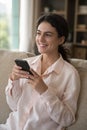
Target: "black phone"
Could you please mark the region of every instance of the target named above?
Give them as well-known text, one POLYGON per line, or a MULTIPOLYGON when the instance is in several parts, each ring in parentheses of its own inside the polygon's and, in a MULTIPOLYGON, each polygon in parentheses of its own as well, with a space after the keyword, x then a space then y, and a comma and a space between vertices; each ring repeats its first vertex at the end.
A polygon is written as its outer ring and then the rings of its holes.
POLYGON ((22 67, 22 70, 26 71, 33 75, 31 71, 30 72, 30 67, 27 61, 26 60, 16 59, 15 58, 15 62, 17 65, 22 67))

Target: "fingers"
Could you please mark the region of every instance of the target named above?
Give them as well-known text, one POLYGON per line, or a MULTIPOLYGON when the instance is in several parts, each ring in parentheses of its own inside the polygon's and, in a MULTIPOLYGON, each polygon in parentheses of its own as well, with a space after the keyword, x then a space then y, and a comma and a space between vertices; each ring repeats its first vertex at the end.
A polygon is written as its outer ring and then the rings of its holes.
POLYGON ((13 79, 13 80, 18 80, 19 78, 28 78, 28 79, 31 79, 33 81, 40 76, 33 69, 30 69, 30 70, 32 74, 29 74, 30 73, 22 70, 22 67, 18 66, 15 64, 12 70, 12 68, 11 79, 13 79), (33 74, 33 75, 32 74, 33 74))
POLYGON ((37 84, 42 81, 42 80, 41 76, 36 73, 33 69, 30 69, 30 71, 31 71, 33 75, 29 74, 29 80, 28 80, 30 84, 32 84, 33 86, 37 86, 34 84, 37 84))
POLYGON ((12 70, 11 78, 14 80, 18 80, 20 78, 28 78, 28 75, 29 73, 25 71, 23 71, 21 67, 16 65, 15 64, 12 70))
POLYGON ((39 77, 39 75, 32 69, 29 70, 32 72, 32 73, 34 77, 39 77))
POLYGON ((32 81, 35 82, 40 76, 33 69, 30 69, 31 72, 32 74, 29 74, 29 82, 32 82, 32 81), (33 75, 32 75, 33 74, 33 75))
POLYGON ((47 90, 48 88, 44 82, 41 76, 38 75, 35 71, 31 69, 31 70, 33 74, 34 75, 29 74, 29 76, 28 83, 31 84, 32 88, 33 88, 38 92, 41 94, 47 90))

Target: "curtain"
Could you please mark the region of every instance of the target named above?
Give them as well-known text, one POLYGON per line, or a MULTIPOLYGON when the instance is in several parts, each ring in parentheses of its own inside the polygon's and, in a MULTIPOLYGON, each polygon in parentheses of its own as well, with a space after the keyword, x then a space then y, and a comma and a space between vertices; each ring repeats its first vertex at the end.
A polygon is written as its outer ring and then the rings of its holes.
POLYGON ((34 52, 34 46, 35 42, 34 40, 35 28, 35 24, 37 19, 39 15, 39 11, 40 7, 39 9, 40 4, 40 0, 20 0, 20 15, 19 30, 19 42, 20 40, 19 47, 19 51, 23 51, 34 52))

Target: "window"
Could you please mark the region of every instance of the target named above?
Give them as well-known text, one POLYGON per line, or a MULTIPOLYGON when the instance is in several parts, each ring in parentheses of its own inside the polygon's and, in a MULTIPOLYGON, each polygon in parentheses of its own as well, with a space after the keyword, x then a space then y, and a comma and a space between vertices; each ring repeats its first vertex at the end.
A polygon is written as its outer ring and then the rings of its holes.
POLYGON ((14 49, 18 49, 19 45, 18 46, 19 40, 19 16, 18 18, 19 11, 18 0, 0 0, 0 48, 3 49, 7 49, 11 50, 14 49))

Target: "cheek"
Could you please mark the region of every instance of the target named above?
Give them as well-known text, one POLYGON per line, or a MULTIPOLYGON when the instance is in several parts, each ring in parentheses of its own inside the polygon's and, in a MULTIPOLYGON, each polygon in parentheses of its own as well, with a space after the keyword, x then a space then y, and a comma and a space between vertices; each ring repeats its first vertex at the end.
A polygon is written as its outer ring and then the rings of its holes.
POLYGON ((38 40, 37 35, 35 39, 35 40, 37 44, 38 40))
POLYGON ((59 40, 54 38, 50 40, 49 43, 53 45, 51 46, 58 46, 59 42, 57 41, 59 40))

